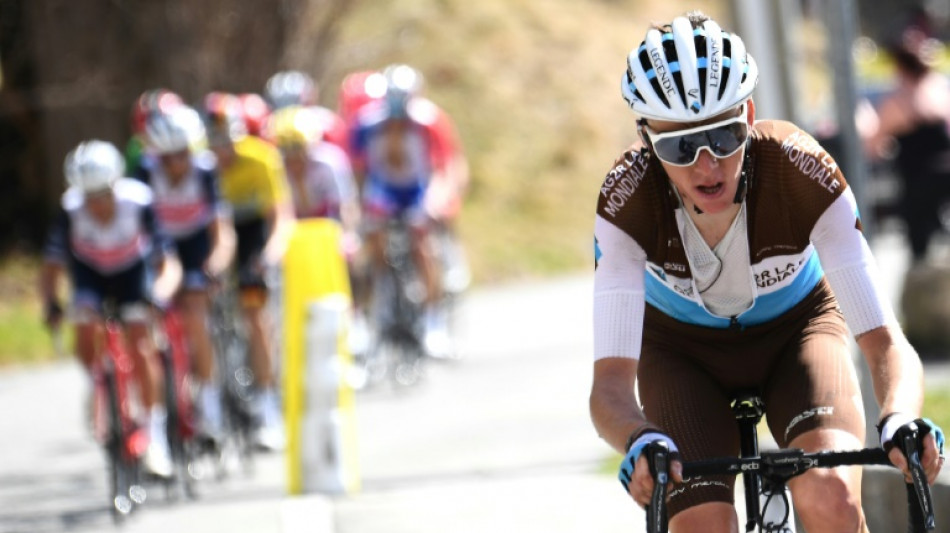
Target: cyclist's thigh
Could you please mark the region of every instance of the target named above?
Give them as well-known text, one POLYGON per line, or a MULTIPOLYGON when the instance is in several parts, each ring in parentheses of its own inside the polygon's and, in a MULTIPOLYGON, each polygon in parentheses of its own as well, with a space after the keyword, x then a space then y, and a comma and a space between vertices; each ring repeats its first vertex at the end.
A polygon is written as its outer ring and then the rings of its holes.
POLYGON ((93 324, 97 322, 102 312, 102 303, 106 292, 105 285, 105 280, 103 276, 86 265, 74 260, 70 265, 70 278, 73 288, 71 319, 76 325, 93 324))
MULTIPOLYGON (((673 349, 645 342, 638 369, 638 387, 641 403, 648 419, 670 435, 685 461, 689 461, 738 455, 739 443, 735 420, 730 407, 730 399, 718 384, 703 370, 673 349)), ((733 503, 735 476, 715 476, 692 479, 672 492, 668 509, 671 516, 693 506, 711 502, 733 503)))
POLYGON ((128 325, 137 324, 145 325, 151 320, 151 309, 149 303, 148 291, 149 273, 143 261, 125 270, 109 276, 107 282, 107 292, 106 297, 111 298, 115 301, 122 321, 128 325))
POLYGON ((807 321, 801 333, 781 354, 774 366, 765 389, 764 397, 770 428, 779 446, 786 446, 799 435, 815 429, 838 429, 850 433, 864 441, 864 421, 859 386, 847 339, 848 333, 842 314, 834 307, 828 304, 807 321))
POLYGON ((207 227, 199 230, 193 234, 175 241, 176 247, 183 271, 183 281, 182 286, 185 291, 204 291, 208 285, 208 278, 205 272, 204 267, 210 253, 211 247, 209 231, 207 227))

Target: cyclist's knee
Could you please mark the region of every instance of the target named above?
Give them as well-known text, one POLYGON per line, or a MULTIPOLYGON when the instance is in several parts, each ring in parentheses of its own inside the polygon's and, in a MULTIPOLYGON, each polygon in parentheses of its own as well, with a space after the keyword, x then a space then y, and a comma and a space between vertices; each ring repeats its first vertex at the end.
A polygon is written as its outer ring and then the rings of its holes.
POLYGON ((805 526, 806 530, 812 532, 863 532, 865 526, 860 497, 860 476, 855 476, 852 467, 835 469, 813 469, 802 475, 792 484, 794 505, 805 526))
POLYGON ((701 531, 711 533, 731 533, 738 530, 738 520, 735 508, 732 504, 721 502, 710 502, 685 509, 677 513, 670 521, 670 532, 678 532, 701 531))

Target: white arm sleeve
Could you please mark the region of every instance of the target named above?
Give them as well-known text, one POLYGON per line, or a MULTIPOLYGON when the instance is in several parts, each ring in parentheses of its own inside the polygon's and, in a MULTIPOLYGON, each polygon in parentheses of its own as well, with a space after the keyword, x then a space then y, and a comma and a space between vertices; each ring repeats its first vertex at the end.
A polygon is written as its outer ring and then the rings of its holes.
POLYGON ((852 334, 856 336, 886 324, 896 324, 896 318, 890 304, 880 288, 879 271, 863 233, 857 229, 857 207, 852 191, 849 187, 821 216, 813 229, 810 238, 815 246, 827 278, 839 303, 852 334))
POLYGON ((617 357, 639 359, 641 349, 645 303, 645 281, 646 253, 636 241, 617 227, 598 216, 595 222, 595 241, 597 264, 594 279, 594 361, 609 357, 617 357))

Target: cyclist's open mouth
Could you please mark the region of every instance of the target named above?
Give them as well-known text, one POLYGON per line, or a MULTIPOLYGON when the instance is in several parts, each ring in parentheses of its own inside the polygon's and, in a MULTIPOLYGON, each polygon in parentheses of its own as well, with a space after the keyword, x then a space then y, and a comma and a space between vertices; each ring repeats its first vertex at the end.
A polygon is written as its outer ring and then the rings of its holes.
POLYGON ((702 195, 708 199, 716 198, 724 189, 724 184, 721 182, 715 183, 717 184, 706 186, 697 186, 696 188, 702 195))

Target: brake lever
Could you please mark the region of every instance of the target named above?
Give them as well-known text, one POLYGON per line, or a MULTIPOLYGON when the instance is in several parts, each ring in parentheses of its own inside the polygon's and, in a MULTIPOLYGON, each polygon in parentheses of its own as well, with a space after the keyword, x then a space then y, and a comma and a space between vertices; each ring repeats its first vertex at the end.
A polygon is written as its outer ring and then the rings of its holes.
POLYGON ((913 486, 926 530, 935 530, 935 518, 931 492, 924 469, 920 461, 920 441, 917 430, 912 431, 901 432, 897 443, 907 460, 913 486))
POLYGON ((668 533, 668 521, 666 507, 667 485, 669 481, 670 453, 666 444, 662 442, 654 442, 647 445, 644 449, 648 462, 651 475, 655 481, 650 505, 646 507, 647 533, 668 533))

